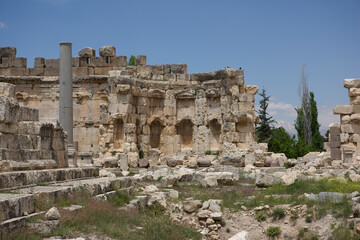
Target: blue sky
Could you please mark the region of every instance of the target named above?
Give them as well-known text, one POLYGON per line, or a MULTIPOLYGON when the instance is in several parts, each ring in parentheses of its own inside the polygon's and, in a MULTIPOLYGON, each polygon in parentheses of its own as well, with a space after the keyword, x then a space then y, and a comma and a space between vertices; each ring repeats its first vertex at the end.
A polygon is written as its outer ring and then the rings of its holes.
POLYGON ((270 111, 276 119, 293 123, 296 116, 294 107, 299 106, 298 87, 302 64, 305 64, 310 90, 314 92, 319 109, 321 123, 325 128, 330 122, 338 121, 338 117, 332 115, 332 106, 349 103, 347 92, 343 85, 343 78, 360 78, 360 0, 311 0, 217 1, 207 0, 159 1, 139 0, 135 1, 55 0, 0 0, 0 46, 15 46, 18 51, 18 57, 28 57, 28 65, 32 66, 34 57, 59 58, 59 41, 69 41, 73 43, 73 55, 76 56, 79 49, 90 46, 96 49, 105 45, 114 45, 117 49, 117 55, 147 55, 148 64, 187 63, 189 72, 203 72, 212 71, 229 66, 237 68, 241 66, 245 71, 245 83, 264 87, 272 97, 270 111))

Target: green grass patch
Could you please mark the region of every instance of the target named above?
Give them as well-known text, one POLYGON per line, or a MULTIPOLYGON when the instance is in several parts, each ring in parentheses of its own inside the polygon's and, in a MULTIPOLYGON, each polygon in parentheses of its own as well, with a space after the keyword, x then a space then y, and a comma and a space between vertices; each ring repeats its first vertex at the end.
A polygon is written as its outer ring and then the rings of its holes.
POLYGON ((42 235, 38 233, 25 233, 17 239, 30 239, 29 236, 33 236, 36 239, 43 239, 37 237, 60 236, 63 238, 73 238, 83 234, 95 233, 100 236, 106 236, 115 239, 143 240, 168 239, 201 239, 202 235, 193 229, 172 222, 169 215, 155 209, 150 211, 130 212, 120 210, 117 205, 113 203, 89 199, 83 208, 78 210, 76 214, 70 211, 59 209, 62 216, 60 226, 47 235, 42 235))

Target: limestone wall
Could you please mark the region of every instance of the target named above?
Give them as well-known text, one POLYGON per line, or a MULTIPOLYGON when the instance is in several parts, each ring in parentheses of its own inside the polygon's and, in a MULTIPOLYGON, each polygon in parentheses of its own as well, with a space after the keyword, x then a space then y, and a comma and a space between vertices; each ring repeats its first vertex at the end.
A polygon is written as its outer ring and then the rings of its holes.
POLYGON ((334 107, 334 114, 340 114, 340 124, 332 124, 330 127, 330 139, 332 159, 335 160, 342 160, 349 163, 354 162, 360 160, 360 96, 360 79, 344 79, 344 87, 348 89, 348 93, 350 100, 350 105, 338 105, 334 107))
POLYGON ((39 122, 39 113, 37 109, 22 106, 15 100, 15 86, 7 83, 0 83, 0 171, 13 170, 30 169, 56 167, 67 167, 67 159, 65 139, 65 135, 61 127, 55 122, 39 122))
MULTIPOLYGON (((95 50, 88 48, 79 50, 79 58, 73 58, 74 92, 74 141, 78 143, 78 151, 83 152, 93 152, 95 157, 101 159, 115 155, 128 161, 130 166, 137 167, 140 151, 156 165, 156 161, 164 161, 164 157, 173 154, 203 154, 210 151, 215 152, 219 151, 221 156, 233 158, 236 151, 251 148, 255 143, 255 123, 257 119, 254 107, 254 96, 258 90, 257 86, 244 84, 244 70, 227 68, 213 72, 188 74, 186 64, 146 65, 146 56, 138 55, 135 66, 127 66, 125 56, 116 56, 114 47, 108 46, 99 49, 100 57, 95 57, 95 50)), ((12 65, 0 65, 0 82, 8 82, 16 85, 16 98, 23 106, 39 108, 39 120, 58 119, 59 95, 58 60, 36 58, 35 65, 36 73, 28 68, 22 73, 11 70, 16 67, 12 65)), ((16 54, 4 54, 5 49, 11 53, 10 48, 0 48, 0 56, 3 62, 16 61, 16 54)))

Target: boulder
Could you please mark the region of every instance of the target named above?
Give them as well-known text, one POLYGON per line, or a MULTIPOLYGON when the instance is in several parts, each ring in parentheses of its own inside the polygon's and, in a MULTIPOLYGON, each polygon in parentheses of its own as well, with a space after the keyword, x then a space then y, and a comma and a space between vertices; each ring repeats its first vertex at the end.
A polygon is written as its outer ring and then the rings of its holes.
POLYGON ((184 201, 183 203, 184 211, 188 213, 192 213, 198 210, 202 205, 201 201, 199 200, 187 200, 189 201, 184 201))
POLYGON ((177 165, 177 160, 173 158, 168 158, 167 161, 167 165, 170 167, 176 167, 177 165))
POLYGON ((115 174, 110 172, 105 169, 100 169, 99 173, 99 177, 110 177, 115 178, 116 176, 115 174))
POLYGON ((354 182, 360 182, 360 175, 355 173, 351 173, 349 176, 350 180, 354 182))
POLYGON ((159 190, 155 185, 149 185, 145 187, 144 190, 145 193, 153 193, 159 190))
POLYGON ((197 161, 197 165, 200 167, 210 167, 211 165, 211 161, 209 159, 205 158, 198 158, 197 161))
POLYGON ((274 176, 273 174, 265 173, 260 173, 256 175, 256 180, 255 182, 256 186, 261 187, 268 187, 275 184, 280 183, 282 181, 280 177, 274 176))
POLYGON ((50 220, 59 220, 61 216, 57 208, 55 207, 50 208, 48 211, 47 211, 45 215, 45 219, 50 220))
POLYGON ((156 207, 165 210, 167 207, 166 198, 164 193, 162 192, 156 192, 151 194, 150 194, 147 199, 147 205, 149 208, 156 207))
POLYGON ((99 55, 102 57, 115 57, 116 55, 116 48, 113 46, 106 46, 99 48, 99 55))
POLYGON ((104 167, 107 168, 116 168, 118 165, 118 160, 119 162, 118 158, 114 157, 106 157, 104 160, 104 167))
POLYGON ((343 193, 333 192, 321 192, 318 194, 319 200, 320 201, 322 202, 329 201, 333 203, 338 203, 342 201, 345 195, 343 193))
POLYGON ((211 218, 218 221, 222 219, 222 213, 220 212, 213 212, 210 214, 210 218, 211 218))
POLYGON ((242 231, 240 232, 228 239, 229 240, 250 240, 248 232, 244 231, 242 231))
POLYGON ((201 183, 203 187, 214 187, 218 186, 218 182, 216 177, 212 176, 208 176, 210 177, 205 177, 205 179, 201 180, 201 183))
POLYGON ((357 204, 352 207, 353 217, 355 218, 359 218, 360 216, 360 204, 357 204))
POLYGON ((149 167, 149 159, 147 158, 143 158, 139 159, 139 167, 141 168, 145 168, 149 167))
POLYGON ((79 57, 84 58, 96 57, 95 56, 95 49, 94 49, 90 47, 86 47, 78 51, 78 53, 79 57))

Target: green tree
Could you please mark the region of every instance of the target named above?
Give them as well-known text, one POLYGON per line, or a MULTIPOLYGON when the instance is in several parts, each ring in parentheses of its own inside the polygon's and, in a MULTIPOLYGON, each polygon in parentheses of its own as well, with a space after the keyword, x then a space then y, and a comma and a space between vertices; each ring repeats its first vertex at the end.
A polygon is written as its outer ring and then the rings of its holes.
POLYGON ((262 92, 258 94, 262 97, 259 103, 259 110, 256 111, 259 115, 259 122, 257 125, 256 129, 256 133, 258 140, 258 142, 268 143, 271 137, 272 132, 272 128, 271 124, 276 122, 275 121, 268 113, 267 110, 269 104, 270 96, 267 96, 264 88, 262 88, 262 92))
POLYGON ((312 92, 310 92, 310 101, 311 117, 312 115, 311 122, 312 142, 311 146, 311 150, 314 151, 322 151, 323 147, 323 143, 325 139, 323 136, 321 136, 319 129, 320 129, 320 125, 318 122, 318 115, 317 104, 314 98, 314 93, 312 92))
POLYGON ((272 136, 268 144, 268 148, 270 152, 279 153, 283 153, 289 158, 296 158, 297 156, 295 149, 294 150, 295 144, 295 139, 290 136, 285 130, 284 128, 280 127, 281 128, 276 128, 272 130, 272 136))
POLYGON ((131 56, 128 63, 129 66, 135 66, 136 64, 136 60, 135 56, 131 55, 131 56))

